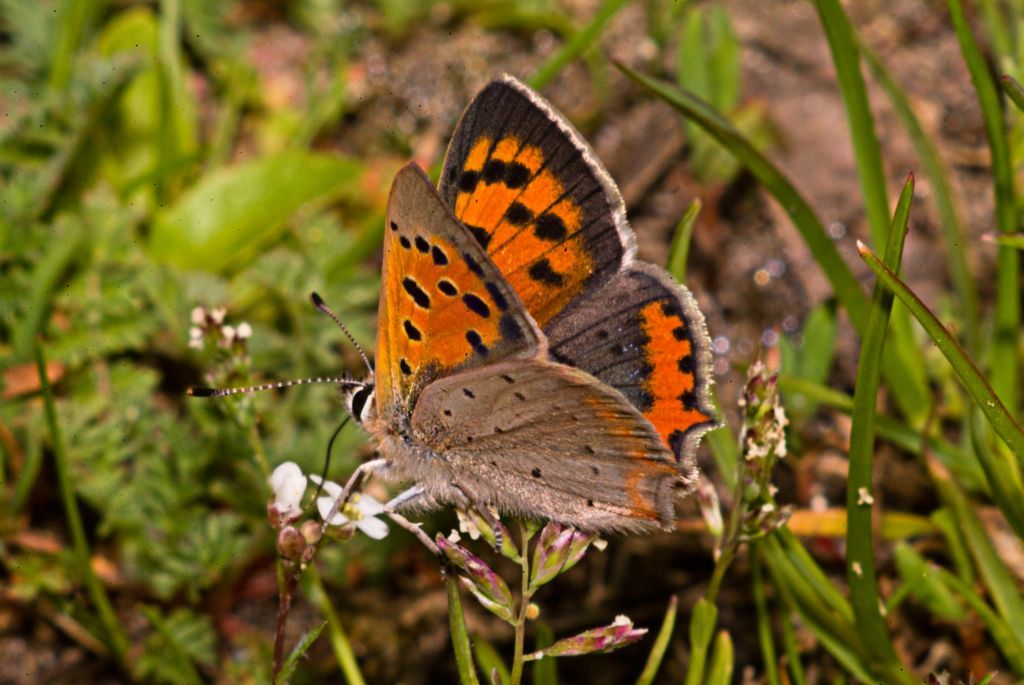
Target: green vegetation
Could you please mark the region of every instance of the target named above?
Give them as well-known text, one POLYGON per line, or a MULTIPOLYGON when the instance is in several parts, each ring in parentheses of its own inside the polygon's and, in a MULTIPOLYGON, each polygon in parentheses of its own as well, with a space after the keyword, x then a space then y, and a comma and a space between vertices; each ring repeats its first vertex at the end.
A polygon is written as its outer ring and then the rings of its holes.
MULTIPOLYGON (((623 649, 603 658, 640 683, 726 684, 750 665, 770 683, 845 682, 914 683, 926 678, 898 638, 970 624, 978 642, 971 663, 1024 680, 1024 590, 1006 548, 1024 541, 1024 433, 1021 428, 1021 203, 1015 185, 1024 161, 1022 11, 1012 2, 950 0, 942 21, 960 48, 991 156, 983 191, 993 195, 991 227, 970 226, 936 131, 930 131, 880 50, 871 49, 836 0, 815 0, 818 35, 801 37, 828 46, 847 119, 865 220, 862 272, 842 259, 854 237, 837 242, 794 178, 773 161, 772 103, 744 100, 741 39, 724 6, 716 3, 604 0, 586 17, 547 0, 343 3, 339 0, 98 2, 0 0, 0 580, 4 629, 58 658, 71 647, 96 671, 130 683, 376 681, 365 662, 400 657, 419 635, 398 646, 357 641, 427 591, 446 601, 447 678, 469 683, 569 682, 567 657, 623 649), (240 386, 293 377, 362 372, 358 354, 306 300, 319 290, 363 345, 372 350, 385 196, 394 172, 410 156, 435 169, 462 101, 418 114, 396 110, 386 83, 400 59, 418 60, 444 77, 419 92, 492 75, 479 65, 458 78, 428 46, 455 36, 512 57, 485 67, 510 70, 539 88, 567 82, 587 100, 573 116, 587 134, 609 121, 620 96, 678 118, 682 169, 699 195, 678 216, 666 263, 678 278, 696 273, 702 223, 728 188, 770 196, 794 228, 831 291, 829 300, 798 316, 801 330, 778 339, 779 374, 754 358, 732 358, 748 378, 737 415, 735 391, 720 383, 722 415, 737 419, 706 436, 713 459, 686 521, 714 543, 686 572, 700 592, 674 586, 635 627, 590 595, 585 626, 554 630, 555 618, 584 612, 584 597, 558 590, 597 555, 616 555, 620 539, 600 553, 581 532, 511 522, 499 552, 488 521, 475 519, 484 541, 446 541, 455 517, 446 512, 426 521, 426 542, 396 528, 384 541, 346 531, 287 540, 268 524, 269 476, 284 461, 316 475, 343 413, 334 390, 313 386, 206 401, 185 398, 189 385, 240 386), (915 182, 927 182, 943 247, 931 258, 950 274, 947 291, 926 296, 900 278, 904 239, 926 209, 909 178, 895 207, 868 87, 874 82, 922 161, 915 182), (772 482, 801 468, 808 425, 849 416, 848 472, 843 510, 817 511, 772 482), (880 501, 877 471, 883 444, 928 476, 928 505, 880 501), (992 272, 977 270, 975 238, 990 228, 992 272), (840 564, 828 564, 814 542, 844 540, 840 564), (282 618, 301 603, 310 616, 284 634, 282 618), (840 337, 849 329, 859 337, 854 359, 844 359, 840 337), (994 517, 1012 542, 989 535, 994 517)), ((329 477, 341 482, 370 454, 357 430, 337 433, 329 477)), ((365 533, 360 505, 349 502, 340 512, 365 533)), ((631 540, 633 555, 651 553, 653 545, 631 540)))

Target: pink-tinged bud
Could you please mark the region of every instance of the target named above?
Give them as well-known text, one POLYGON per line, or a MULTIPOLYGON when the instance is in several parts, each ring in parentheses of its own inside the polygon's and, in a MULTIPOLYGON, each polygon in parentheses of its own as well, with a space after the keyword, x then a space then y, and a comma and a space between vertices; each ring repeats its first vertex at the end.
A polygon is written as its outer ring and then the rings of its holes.
POLYGON ((308 545, 314 545, 318 543, 322 536, 322 527, 319 522, 312 520, 307 520, 300 525, 300 530, 305 540, 308 545))
POLYGON ((628 617, 620 614, 611 625, 589 630, 572 637, 563 639, 544 649, 533 653, 527 656, 526 660, 534 660, 545 657, 576 656, 601 652, 609 652, 624 647, 640 640, 647 633, 647 628, 636 628, 628 617))
POLYGON ((531 589, 536 589, 577 564, 583 557, 589 547, 597 536, 550 521, 541 532, 537 542, 531 573, 531 589))
POLYGON ((710 482, 702 478, 699 483, 695 493, 700 511, 709 531, 716 540, 721 540, 724 528, 724 524, 719 499, 716 491, 710 482))
POLYGON ((277 548, 278 552, 283 559, 294 560, 301 558, 302 554, 306 547, 306 542, 302 534, 294 527, 288 526, 280 530, 277 539, 277 548))
POLYGON ((435 539, 439 548, 450 562, 464 573, 464 578, 471 582, 471 586, 467 585, 477 598, 485 607, 506 620, 510 620, 514 613, 514 601, 511 592, 506 584, 483 560, 459 545, 438 534, 435 539), (506 610, 508 618, 503 614, 506 610))

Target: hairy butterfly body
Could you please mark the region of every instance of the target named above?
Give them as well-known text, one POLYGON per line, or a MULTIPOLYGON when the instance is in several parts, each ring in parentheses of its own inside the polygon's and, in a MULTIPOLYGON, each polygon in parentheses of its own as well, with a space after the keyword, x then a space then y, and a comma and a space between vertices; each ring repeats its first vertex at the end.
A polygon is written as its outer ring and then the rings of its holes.
POLYGON ((345 389, 349 410, 368 432, 381 457, 365 465, 365 470, 414 484, 391 503, 395 508, 428 509, 447 504, 480 508, 491 504, 503 513, 557 521, 591 531, 640 531, 669 526, 674 520, 674 498, 695 484, 694 450, 701 435, 715 424, 709 402, 710 354, 703 318, 691 294, 657 266, 635 261, 635 240, 615 184, 574 129, 533 91, 507 75, 489 84, 467 108, 452 138, 438 191, 415 164, 406 165, 397 175, 388 201, 375 373, 365 384, 345 389))

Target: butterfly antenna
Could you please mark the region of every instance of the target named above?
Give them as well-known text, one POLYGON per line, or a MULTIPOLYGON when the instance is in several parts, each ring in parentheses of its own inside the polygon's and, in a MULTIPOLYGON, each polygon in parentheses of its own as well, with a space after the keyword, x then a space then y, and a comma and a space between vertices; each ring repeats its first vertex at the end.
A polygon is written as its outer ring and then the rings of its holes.
POLYGON ((361 386, 365 384, 340 375, 332 377, 313 377, 275 382, 252 386, 231 388, 216 388, 201 386, 190 387, 187 391, 187 395, 201 398, 220 397, 268 390, 288 388, 295 386, 319 383, 330 383, 345 386, 361 386))
POLYGON ((374 371, 365 352, 362 347, 340 319, 326 304, 320 296, 316 292, 312 292, 310 297, 313 304, 317 309, 330 317, 338 326, 353 345, 361 357, 371 376, 373 375, 374 371))

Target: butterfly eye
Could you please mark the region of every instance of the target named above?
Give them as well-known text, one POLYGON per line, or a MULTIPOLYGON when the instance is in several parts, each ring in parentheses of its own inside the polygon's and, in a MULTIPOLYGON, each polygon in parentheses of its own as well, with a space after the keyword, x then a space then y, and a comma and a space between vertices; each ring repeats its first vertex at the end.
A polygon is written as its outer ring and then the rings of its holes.
POLYGON ((369 409, 370 401, 373 397, 374 393, 374 385, 365 385, 354 392, 351 397, 350 406, 350 412, 357 423, 363 423, 365 418, 364 411, 369 409))

